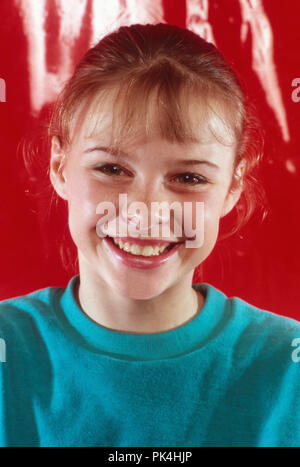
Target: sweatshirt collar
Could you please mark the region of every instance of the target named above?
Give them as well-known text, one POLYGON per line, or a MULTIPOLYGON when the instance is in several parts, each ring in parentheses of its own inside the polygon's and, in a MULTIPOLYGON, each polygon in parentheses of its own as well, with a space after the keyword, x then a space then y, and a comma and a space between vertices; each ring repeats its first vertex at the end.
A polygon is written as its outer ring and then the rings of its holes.
POLYGON ((61 310, 73 337, 81 345, 88 346, 89 350, 119 359, 136 360, 152 360, 172 358, 191 352, 204 346, 213 336, 216 329, 224 317, 225 311, 226 297, 221 291, 206 283, 191 285, 194 289, 204 295, 205 301, 201 310, 192 319, 178 327, 158 333, 132 333, 113 330, 100 325, 86 315, 76 301, 75 294, 81 278, 77 275, 71 278, 61 297, 61 310))

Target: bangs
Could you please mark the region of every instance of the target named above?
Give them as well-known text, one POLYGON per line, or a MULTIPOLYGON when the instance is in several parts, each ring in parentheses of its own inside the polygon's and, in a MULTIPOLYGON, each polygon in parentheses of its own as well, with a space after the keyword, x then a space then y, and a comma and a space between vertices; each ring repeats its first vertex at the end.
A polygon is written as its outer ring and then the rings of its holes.
POLYGON ((170 142, 185 145, 192 143, 207 142, 215 139, 222 144, 227 145, 236 144, 242 132, 240 111, 215 85, 213 90, 210 85, 204 81, 183 80, 180 75, 174 80, 174 71, 171 80, 165 70, 162 75, 161 69, 152 70, 118 82, 106 85, 86 98, 75 120, 75 135, 84 123, 88 129, 87 138, 101 139, 110 135, 109 145, 117 150, 121 150, 124 143, 139 138, 146 140, 157 137, 164 139, 170 142))

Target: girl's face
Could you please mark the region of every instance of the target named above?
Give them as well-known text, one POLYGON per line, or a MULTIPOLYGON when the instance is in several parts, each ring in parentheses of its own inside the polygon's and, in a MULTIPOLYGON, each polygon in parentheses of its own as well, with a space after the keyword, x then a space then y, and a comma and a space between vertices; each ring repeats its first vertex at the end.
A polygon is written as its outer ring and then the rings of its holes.
MULTIPOLYGON (((53 138, 50 177, 54 187, 59 195, 68 201, 69 221, 70 233, 77 247, 80 275, 84 271, 98 283, 108 287, 116 293, 132 299, 151 299, 185 280, 190 285, 195 267, 204 261, 212 250, 217 240, 220 218, 231 210, 240 197, 240 190, 230 191, 235 153, 235 143, 223 145, 219 137, 217 140, 209 129, 218 127, 218 133, 223 132, 224 139, 228 141, 225 128, 221 129, 220 120, 213 116, 198 125, 197 132, 200 140, 187 144, 172 143, 159 136, 159 132, 154 131, 151 137, 145 138, 142 132, 124 143, 121 152, 117 158, 110 144, 111 138, 111 113, 107 109, 101 122, 100 133, 97 137, 89 137, 92 121, 85 118, 74 133, 62 172, 58 169, 65 155, 56 138, 53 138), (103 214, 97 214, 98 203, 109 202, 115 206, 116 220, 126 224, 124 213, 119 205, 119 194, 127 194, 128 209, 132 202, 142 202, 148 209, 149 216, 146 220, 150 228, 140 231, 139 235, 151 246, 151 239, 175 240, 182 243, 168 253, 164 253, 164 261, 160 262, 159 256, 145 257, 122 251, 107 238, 100 237, 97 223, 103 214), (150 218, 152 202, 167 202, 169 206, 175 201, 181 206, 182 218, 174 213, 169 237, 163 236, 161 229, 159 236, 151 234, 153 224, 162 225, 169 220, 162 215, 150 218), (192 235, 186 234, 186 225, 204 229, 204 239, 201 245, 195 248, 187 247, 184 241, 192 235), (204 202, 204 225, 196 221, 196 202, 204 202), (174 235, 175 222, 182 222, 182 233, 180 237, 174 235), (187 201, 192 209, 185 211, 184 205, 187 201)), ((140 210, 132 219, 137 228, 145 225, 145 214, 140 210)), ((113 232, 112 237, 118 236, 118 232, 113 232)))

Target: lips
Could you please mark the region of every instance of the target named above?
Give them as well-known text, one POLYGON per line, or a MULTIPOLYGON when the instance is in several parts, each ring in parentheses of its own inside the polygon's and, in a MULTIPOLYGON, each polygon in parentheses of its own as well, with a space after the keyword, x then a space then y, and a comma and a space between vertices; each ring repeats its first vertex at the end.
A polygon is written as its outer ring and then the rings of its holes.
MULTIPOLYGON (((150 241, 135 238, 128 239, 133 243, 138 243, 137 240, 140 240, 139 244, 142 246, 153 245, 157 245, 168 246, 164 252, 156 256, 148 256, 134 255, 126 251, 122 250, 116 245, 111 237, 105 237, 103 240, 105 247, 115 256, 118 261, 127 266, 132 268, 143 269, 150 269, 158 267, 164 264, 170 260, 182 246, 183 246, 184 242, 171 243, 166 241, 158 240, 151 239, 150 241)), ((122 240, 126 240, 123 237, 122 240)))

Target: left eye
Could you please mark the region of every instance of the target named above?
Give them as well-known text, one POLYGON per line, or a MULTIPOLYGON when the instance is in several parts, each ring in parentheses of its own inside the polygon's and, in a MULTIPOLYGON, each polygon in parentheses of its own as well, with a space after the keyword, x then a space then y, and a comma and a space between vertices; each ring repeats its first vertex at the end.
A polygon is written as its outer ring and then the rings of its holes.
POLYGON ((178 175, 172 179, 181 183, 189 185, 205 184, 208 183, 208 180, 204 177, 200 175, 191 173, 184 173, 182 174, 178 175))

